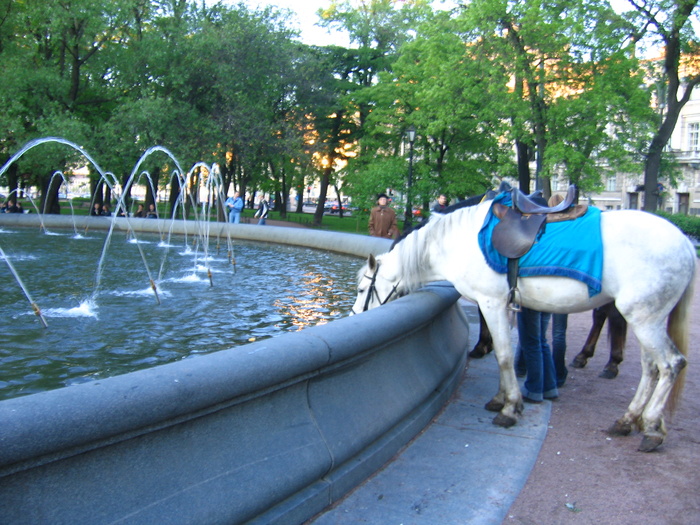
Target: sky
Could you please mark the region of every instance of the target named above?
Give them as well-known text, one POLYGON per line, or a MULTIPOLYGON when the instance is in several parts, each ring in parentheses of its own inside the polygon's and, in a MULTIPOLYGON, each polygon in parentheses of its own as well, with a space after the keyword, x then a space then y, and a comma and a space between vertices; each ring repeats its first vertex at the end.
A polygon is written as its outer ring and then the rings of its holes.
MULTIPOLYGON (((324 46, 333 44, 345 47, 350 47, 347 35, 340 32, 331 32, 316 25, 318 18, 316 13, 319 9, 328 7, 331 0, 242 0, 244 4, 253 9, 261 7, 272 6, 287 9, 297 14, 296 23, 293 27, 301 31, 300 40, 308 45, 324 46)), ((629 10, 629 4, 627 0, 610 0, 614 8, 619 12, 629 10)), ((443 0, 435 2, 434 6, 447 8, 456 3, 456 0, 443 0)), ((228 3, 237 3, 239 0, 228 0, 228 3)))
MULTIPOLYGON (((317 26, 318 17, 316 13, 319 9, 326 8, 331 4, 330 0, 243 0, 243 3, 252 8, 271 6, 287 9, 297 13, 297 20, 298 24, 294 27, 301 30, 301 41, 308 45, 315 45, 319 46, 332 45, 337 45, 345 47, 351 47, 347 35, 341 32, 333 32, 329 33, 327 29, 317 26)), ((435 2, 435 8, 441 5, 452 4, 456 0, 444 0, 435 2)))
POLYGON ((244 4, 254 9, 260 7, 272 6, 291 10, 297 14, 297 23, 293 27, 301 31, 301 41, 308 45, 324 46, 333 44, 348 47, 349 43, 347 36, 341 33, 337 33, 329 34, 328 30, 315 25, 318 20, 316 13, 319 9, 328 7, 330 0, 244 0, 244 4))

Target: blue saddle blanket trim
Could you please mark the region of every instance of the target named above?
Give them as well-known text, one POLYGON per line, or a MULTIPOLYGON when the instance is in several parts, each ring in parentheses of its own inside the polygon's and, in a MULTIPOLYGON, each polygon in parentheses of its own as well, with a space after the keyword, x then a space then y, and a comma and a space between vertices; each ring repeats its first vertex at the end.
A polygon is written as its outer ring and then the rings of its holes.
MULTIPOLYGON (((544 230, 528 253, 519 259, 519 276, 525 277, 534 276, 559 276, 579 280, 587 285, 591 297, 601 292, 602 285, 603 249, 600 224, 601 211, 594 207, 589 207, 585 215, 575 220, 565 221, 545 224, 544 230)), ((478 235, 479 246, 489 266, 498 273, 507 273, 507 258, 496 251, 491 242, 492 230, 500 221, 490 209, 478 235)), ((511 198, 509 193, 501 193, 492 202, 499 202, 505 205, 511 205, 511 198)))

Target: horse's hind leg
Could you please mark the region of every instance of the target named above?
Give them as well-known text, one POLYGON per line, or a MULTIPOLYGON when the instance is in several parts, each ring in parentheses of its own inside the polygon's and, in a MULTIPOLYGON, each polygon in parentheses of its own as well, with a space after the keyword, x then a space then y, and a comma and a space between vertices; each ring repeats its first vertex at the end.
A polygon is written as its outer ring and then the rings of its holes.
POLYGON ((642 413, 653 392, 658 373, 654 363, 647 359, 642 351, 641 365, 642 363, 642 372, 640 380, 634 396, 627 409, 626 413, 619 419, 608 429, 608 433, 615 436, 624 436, 628 435, 635 429, 639 430, 642 426, 640 422, 642 413))
POLYGON ((592 315, 593 323, 586 341, 581 351, 575 357, 571 364, 572 368, 584 368, 590 358, 594 355, 595 349, 603 327, 608 315, 606 308, 604 307, 595 308, 592 315))
POLYGON ((608 309, 608 327, 610 347, 610 359, 599 376, 603 378, 612 379, 618 375, 619 369, 619 365, 623 360, 624 348, 626 343, 627 329, 627 322, 614 305, 614 302, 602 307, 608 309))
POLYGON ((681 371, 686 365, 686 359, 667 335, 664 322, 655 325, 637 326, 635 332, 642 348, 642 377, 637 391, 624 416, 610 428, 610 433, 620 435, 628 434, 634 426, 641 429, 644 435, 639 451, 648 452, 654 450, 663 443, 667 432, 663 416, 663 411, 674 383, 681 371))
POLYGON ((483 357, 493 350, 493 343, 491 335, 480 308, 478 308, 480 327, 479 339, 472 351, 467 355, 471 358, 481 358, 483 357))

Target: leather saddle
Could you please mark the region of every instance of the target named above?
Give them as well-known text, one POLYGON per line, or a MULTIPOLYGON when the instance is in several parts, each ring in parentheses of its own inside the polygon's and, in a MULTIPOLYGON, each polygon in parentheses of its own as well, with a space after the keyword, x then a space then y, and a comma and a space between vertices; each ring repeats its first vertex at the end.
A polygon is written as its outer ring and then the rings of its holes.
POLYGON ((528 196, 515 187, 511 191, 512 208, 496 202, 493 206, 491 211, 501 220, 493 229, 492 242, 495 249, 502 255, 510 259, 517 259, 526 254, 532 247, 546 223, 557 222, 575 219, 584 215, 587 210, 587 204, 574 204, 577 200, 577 189, 575 185, 570 185, 564 200, 554 207, 547 207, 534 200, 538 195, 528 196))
POLYGON ((555 206, 549 207, 534 199, 544 200, 537 194, 528 196, 515 187, 511 191, 512 207, 497 203, 493 203, 492 212, 501 220, 494 228, 492 235, 492 245, 499 253, 508 259, 507 276, 510 290, 509 295, 510 310, 519 311, 520 307, 517 285, 517 279, 519 268, 519 258, 525 255, 532 247, 548 223, 575 219, 584 215, 587 210, 587 204, 580 205, 575 204, 578 198, 578 192, 575 185, 570 185, 564 200, 555 206))

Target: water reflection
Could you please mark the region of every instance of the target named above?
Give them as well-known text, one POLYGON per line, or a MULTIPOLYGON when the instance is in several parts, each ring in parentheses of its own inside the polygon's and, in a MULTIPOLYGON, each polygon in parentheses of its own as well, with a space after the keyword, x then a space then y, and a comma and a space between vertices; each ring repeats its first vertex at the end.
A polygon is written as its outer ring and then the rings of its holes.
POLYGON ((299 330, 306 327, 324 323, 333 318, 340 316, 344 313, 338 306, 342 305, 347 311, 347 305, 353 305, 353 288, 348 286, 344 283, 338 288, 333 275, 321 273, 319 269, 307 271, 302 277, 300 293, 294 293, 296 290, 286 290, 286 295, 275 301, 275 305, 289 324, 278 323, 278 327, 289 330, 292 326, 299 330))
POLYGON ((347 314, 354 301, 355 276, 359 262, 354 258, 302 248, 240 242, 236 244, 237 267, 235 274, 225 254, 210 253, 205 265, 195 252, 182 246, 169 247, 161 244, 158 235, 139 235, 139 244, 148 262, 156 268, 165 260, 157 290, 162 304, 157 304, 137 248, 124 234, 114 233, 97 296, 92 300, 98 259, 105 239, 99 231, 78 239, 67 235, 45 235, 19 229, 0 231, 0 244, 17 269, 48 322, 48 330, 41 326, 3 262, 0 283, 0 328, 3 338, 0 348, 0 399, 18 396, 111 376, 223 349, 315 325, 347 314), (213 287, 209 284, 208 269, 212 273, 213 287))

